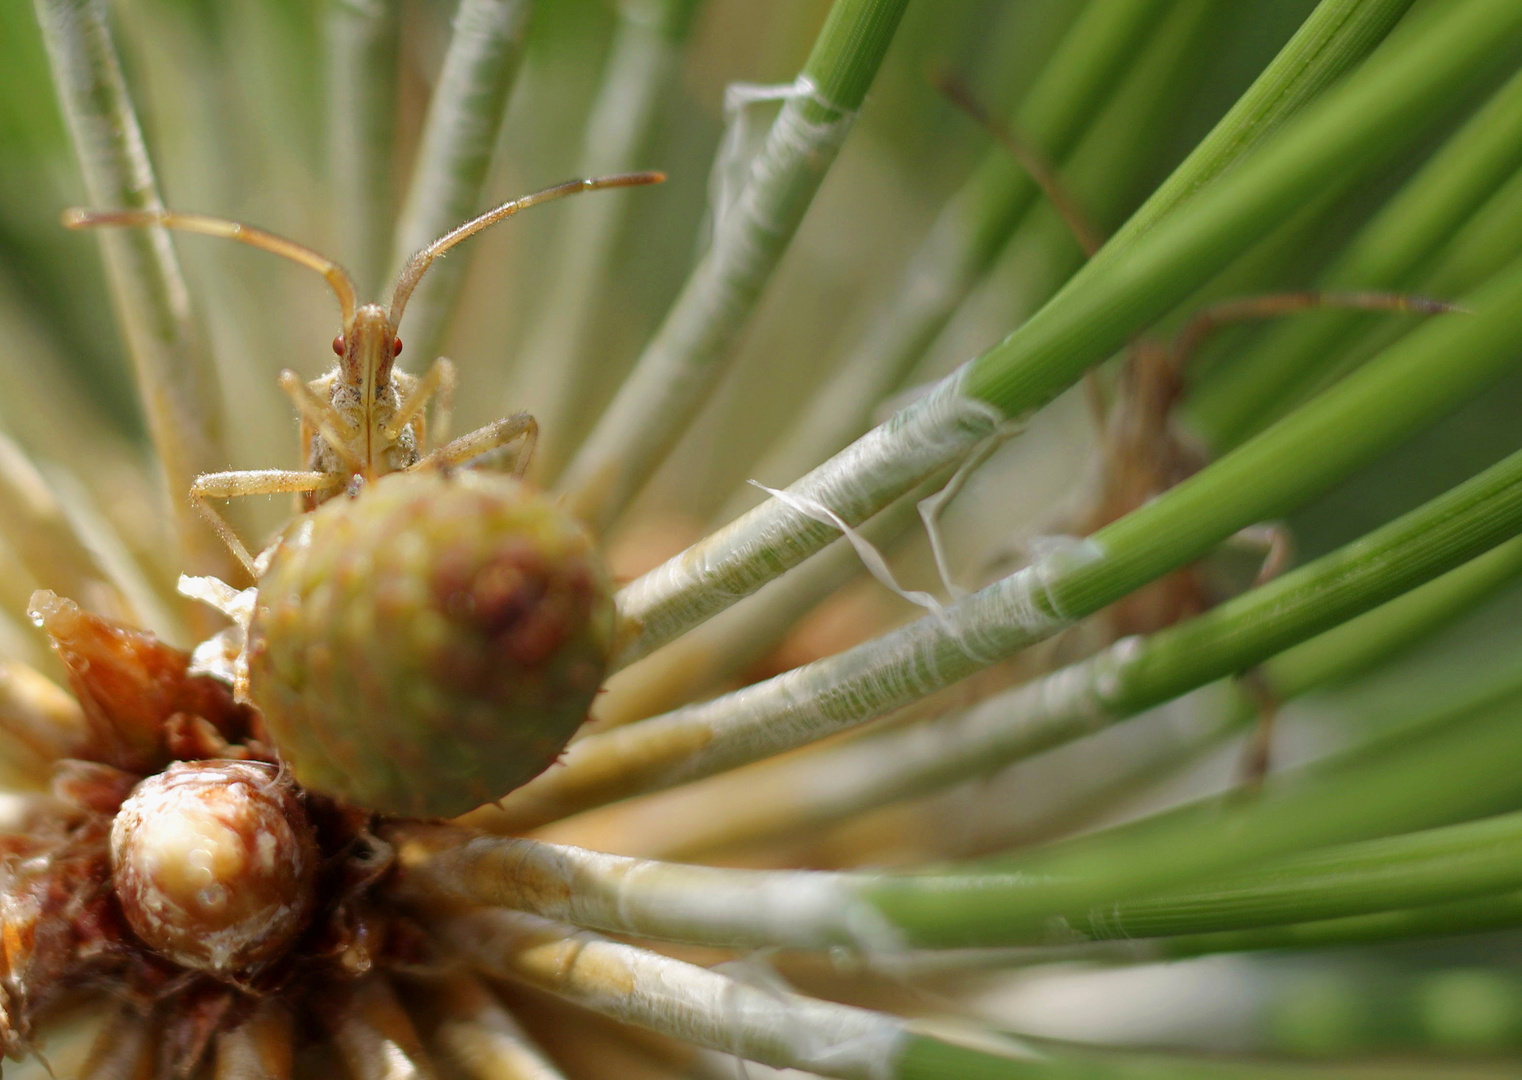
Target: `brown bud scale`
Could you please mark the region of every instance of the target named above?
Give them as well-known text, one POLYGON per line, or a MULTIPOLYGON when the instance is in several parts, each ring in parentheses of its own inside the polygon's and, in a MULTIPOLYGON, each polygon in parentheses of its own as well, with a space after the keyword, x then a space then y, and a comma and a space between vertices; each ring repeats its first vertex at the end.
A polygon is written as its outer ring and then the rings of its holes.
POLYGON ((228 688, 213 679, 188 674, 189 656, 151 634, 85 611, 72 601, 40 590, 32 596, 29 611, 37 625, 46 631, 53 649, 65 665, 72 688, 82 709, 90 733, 85 745, 75 748, 73 754, 140 773, 164 766, 172 758, 165 738, 166 722, 176 714, 202 717, 227 736, 240 735, 248 722, 248 708, 236 705, 228 688))

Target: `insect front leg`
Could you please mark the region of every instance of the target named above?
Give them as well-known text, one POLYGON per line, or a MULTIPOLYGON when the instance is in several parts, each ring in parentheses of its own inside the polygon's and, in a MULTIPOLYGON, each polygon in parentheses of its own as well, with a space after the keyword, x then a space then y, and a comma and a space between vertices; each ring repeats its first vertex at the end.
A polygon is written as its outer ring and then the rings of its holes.
POLYGON ((246 496, 323 491, 344 486, 345 478, 343 474, 285 470, 248 470, 202 474, 194 480, 190 492, 192 503, 252 576, 255 572, 253 558, 226 520, 207 500, 213 498, 228 498, 246 496))
POLYGON ((302 420, 320 433, 350 472, 365 472, 364 468, 354 449, 360 438, 359 432, 333 407, 332 403, 323 399, 293 371, 287 369, 279 376, 278 385, 292 401, 302 420))
POLYGON ((510 471, 513 476, 521 478, 527 470, 538 436, 538 425, 534 417, 526 413, 518 413, 489 424, 440 447, 421 460, 417 467, 447 467, 465 464, 490 452, 521 439, 522 445, 515 455, 510 471))
POLYGON ((416 418, 418 445, 423 447, 425 431, 422 412, 430 398, 434 398, 434 437, 442 444, 447 441, 452 415, 453 398, 457 384, 455 365, 445 357, 438 357, 422 376, 417 379, 401 401, 396 413, 382 433, 389 439, 395 439, 406 426, 416 418))

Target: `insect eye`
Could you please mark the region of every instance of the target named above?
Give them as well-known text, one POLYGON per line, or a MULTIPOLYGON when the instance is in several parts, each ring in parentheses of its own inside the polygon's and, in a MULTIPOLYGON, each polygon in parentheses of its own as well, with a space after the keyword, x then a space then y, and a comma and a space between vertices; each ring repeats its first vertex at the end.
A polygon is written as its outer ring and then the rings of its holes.
POLYGON ((337 335, 332 342, 332 350, 340 357, 344 356, 345 347, 345 343, 343 335, 337 335))
POLYGON ((399 336, 394 339, 393 346, 393 356, 398 355, 402 352, 403 346, 402 338, 401 340, 399 336))

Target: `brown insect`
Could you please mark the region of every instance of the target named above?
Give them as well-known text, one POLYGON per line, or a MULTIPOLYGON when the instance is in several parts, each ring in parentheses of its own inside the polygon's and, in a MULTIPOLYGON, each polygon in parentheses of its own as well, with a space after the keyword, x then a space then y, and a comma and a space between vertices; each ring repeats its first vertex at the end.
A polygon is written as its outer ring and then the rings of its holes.
POLYGON ((239 470, 201 474, 189 492, 193 503, 249 572, 256 574, 252 555, 209 499, 288 493, 300 494, 302 509, 310 510, 343 491, 353 494, 378 476, 411 469, 463 465, 517 441, 522 443, 512 467, 516 476, 526 470, 537 435, 537 423, 528 413, 516 413, 450 441, 445 441, 456 378, 453 363, 441 356, 419 377, 398 370, 394 367, 403 342, 396 333, 409 297, 434 260, 460 242, 530 206, 586 191, 660 183, 666 178, 660 172, 639 172, 565 182, 505 203, 460 226, 412 255, 395 282, 389 305, 358 304, 353 280, 344 267, 306 246, 255 227, 216 217, 163 210, 66 210, 62 223, 73 229, 106 226, 158 226, 232 239, 286 258, 321 273, 334 291, 341 309, 342 329, 332 344, 339 361, 328 374, 308 383, 288 368, 278 378, 299 414, 304 470, 239 470), (427 450, 424 410, 433 398, 435 449, 427 450))
MULTIPOLYGON (((1188 478, 1208 462, 1208 451, 1177 424, 1174 413, 1185 393, 1189 361, 1211 335, 1225 326, 1323 308, 1435 315, 1458 310, 1451 303, 1381 290, 1337 292, 1306 290, 1248 296, 1218 302, 1194 314, 1171 342, 1140 335, 1126 348, 1112 401, 1095 370, 1086 374, 1085 385, 1099 437, 1097 489, 1088 504, 1068 524, 1070 531, 1088 536, 1188 478)), ((943 94, 1003 146, 1042 191, 1087 257, 1095 256, 1106 239, 1065 187, 1056 167, 1030 140, 989 114, 969 88, 951 75, 937 74, 932 79, 943 94)), ((1210 609, 1219 599, 1201 576, 1198 564, 1181 568, 1129 594, 1105 610, 1103 631, 1108 639, 1151 633, 1210 609)), ((1269 767, 1272 721, 1277 705, 1269 688, 1251 671, 1241 681, 1259 706, 1260 721, 1244 755, 1243 773, 1250 784, 1260 782, 1269 767)), ((1268 521, 1240 531, 1232 540, 1263 555, 1254 586, 1269 581, 1290 564, 1292 541, 1286 526, 1268 521)))
MULTIPOLYGON (((1107 393, 1095 371, 1087 373, 1085 385, 1099 436, 1097 489, 1089 505, 1069 523, 1069 530, 1087 536, 1125 515, 1192 475, 1208 462, 1207 450, 1176 424, 1175 409, 1185 394, 1188 363, 1213 333, 1231 324, 1276 318, 1319 308, 1435 314, 1456 310, 1450 303, 1390 292, 1305 290, 1254 295, 1218 302, 1194 314, 1171 342, 1140 335, 1126 349, 1114 395, 1107 393)), ((1025 170, 1055 210, 1087 257, 1095 256, 1106 239, 1065 186, 1056 167, 1028 138, 988 113, 969 87, 949 73, 933 73, 932 81, 948 100, 986 131, 1025 170)), ((1107 617, 1112 638, 1152 632, 1213 607, 1213 599, 1190 567, 1183 568, 1133 593, 1110 607, 1107 617)), ((1290 539, 1282 524, 1264 523, 1242 531, 1235 539, 1264 552, 1256 584, 1270 579, 1289 564, 1290 539)))

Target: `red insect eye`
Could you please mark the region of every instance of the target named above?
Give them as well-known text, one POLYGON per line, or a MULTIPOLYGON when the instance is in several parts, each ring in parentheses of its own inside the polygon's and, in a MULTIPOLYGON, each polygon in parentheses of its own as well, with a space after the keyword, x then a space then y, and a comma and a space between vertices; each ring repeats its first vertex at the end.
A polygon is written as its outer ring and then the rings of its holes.
POLYGON ((332 350, 340 357, 344 356, 345 346, 343 335, 337 335, 332 342, 332 350))
POLYGON ((395 337, 393 345, 393 355, 399 355, 402 351, 403 347, 403 343, 400 337, 395 337))

